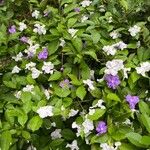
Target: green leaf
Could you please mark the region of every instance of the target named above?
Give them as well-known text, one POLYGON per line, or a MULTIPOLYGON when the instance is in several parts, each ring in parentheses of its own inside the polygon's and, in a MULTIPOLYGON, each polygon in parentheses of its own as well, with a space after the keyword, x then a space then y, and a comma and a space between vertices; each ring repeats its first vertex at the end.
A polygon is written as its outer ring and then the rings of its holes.
POLYGON ((78 6, 76 5, 78 4, 70 4, 64 8, 64 14, 68 13, 69 12, 78 6))
POLYGON ((15 89, 16 87, 16 83, 15 83, 11 81, 3 81, 3 82, 7 87, 15 89))
POLYGON ((49 55, 50 55, 54 54, 57 50, 59 46, 59 40, 53 40, 55 41, 51 41, 49 45, 48 43, 48 49, 49 55))
POLYGON ((93 115, 89 115, 88 118, 91 120, 98 120, 101 116, 102 118, 103 114, 107 111, 104 109, 95 109, 95 113, 93 115))
POLYGON ((68 88, 64 88, 56 87, 55 90, 55 94, 60 97, 67 97, 71 92, 68 88))
POLYGON ((84 62, 86 61, 82 61, 80 64, 80 69, 81 71, 80 72, 83 80, 89 79, 90 77, 90 70, 89 66, 84 62))
POLYGON ((120 0, 120 4, 126 9, 124 10, 128 10, 128 2, 125 0, 120 0))
POLYGON ((78 87, 76 91, 76 95, 82 100, 83 100, 87 92, 86 91, 84 86, 79 86, 81 87, 78 87))
POLYGON ((70 106, 72 103, 72 99, 68 97, 67 97, 63 99, 63 106, 66 107, 70 106))
POLYGON ((72 74, 67 75, 69 76, 72 81, 70 82, 74 85, 77 85, 78 86, 82 84, 82 82, 78 80, 76 76, 72 74))
POLYGON ((137 55, 140 61, 141 63, 143 59, 143 53, 144 55, 145 49, 142 47, 141 47, 137 49, 137 55))
POLYGON ((100 33, 99 35, 98 31, 91 31, 91 36, 94 44, 97 44, 100 39, 100 33))
POLYGON ((72 27, 77 21, 77 18, 70 18, 68 21, 68 28, 72 27))
POLYGON ((25 103, 32 100, 30 99, 32 98, 31 95, 31 93, 27 92, 22 92, 21 95, 21 99, 23 103, 25 103))
POLYGON ((150 136, 143 136, 140 142, 141 144, 146 145, 150 145, 150 136))
POLYGON ((68 140, 72 140, 76 138, 74 137, 76 137, 74 132, 72 130, 68 129, 63 129, 62 131, 62 135, 64 138, 64 139, 68 140))
POLYGON ((141 114, 140 117, 142 122, 146 128, 149 133, 150 133, 150 117, 145 113, 143 114, 141 114))
POLYGON ((54 81, 60 79, 61 75, 61 72, 57 71, 55 73, 54 71, 54 75, 53 73, 48 80, 49 81, 54 81))
POLYGON ((150 110, 148 105, 145 103, 147 102, 141 101, 139 103, 139 108, 141 113, 143 114, 148 113, 146 114, 150 114, 150 110))
POLYGON ((38 130, 41 126, 43 122, 43 120, 38 116, 34 116, 34 117, 30 119, 27 126, 28 128, 29 129, 33 131, 34 131, 38 130))
POLYGON ((82 50, 83 45, 82 47, 82 42, 81 38, 75 37, 77 38, 73 38, 72 41, 72 43, 75 48, 80 55, 82 50))
POLYGON ((3 23, 0 27, 0 45, 2 43, 6 44, 7 42, 7 31, 5 30, 7 30, 5 25, 3 23))
POLYGON ((60 145, 64 142, 64 139, 57 139, 53 140, 50 144, 51 147, 54 148, 60 145))
POLYGON ((61 2, 61 6, 66 3, 70 3, 74 0, 62 0, 61 2))
POLYGON ((91 95, 96 98, 100 98, 101 96, 101 90, 95 87, 95 89, 94 90, 90 90, 91 95))
POLYGON ((133 72, 132 72, 129 78, 131 78, 132 82, 135 83, 140 77, 139 73, 138 75, 136 71, 135 71, 133 72))
POLYGON ((95 59, 97 62, 98 60, 97 56, 95 52, 91 50, 92 51, 87 51, 83 53, 86 55, 88 55, 95 59))
POLYGON ((1 150, 9 150, 9 148, 11 144, 12 140, 11 133, 8 131, 4 131, 1 135, 1 150))
POLYGON ((119 103, 120 99, 115 93, 110 93, 107 95, 107 99, 117 101, 118 101, 119 103))
MULTIPOLYGON (((96 143, 103 143, 107 142, 109 137, 108 136, 107 134, 103 134, 105 135, 98 136, 96 135, 91 138, 91 144, 96 143)), ((96 150, 97 150, 97 149, 96 148, 96 150)))
POLYGON ((28 119, 28 117, 26 113, 24 112, 22 112, 18 117, 18 121, 23 127, 24 125, 28 119))
POLYGON ((126 136, 130 142, 138 147, 142 147, 145 146, 140 143, 140 142, 142 138, 142 136, 140 134, 132 132, 131 132, 127 134, 126 135, 126 136))
POLYGON ((27 140, 29 140, 31 138, 30 133, 26 131, 22 131, 22 137, 26 139, 27 140))
POLYGON ((134 148, 136 147, 128 143, 122 143, 121 141, 121 147, 120 145, 119 150, 134 150, 138 147, 134 148))

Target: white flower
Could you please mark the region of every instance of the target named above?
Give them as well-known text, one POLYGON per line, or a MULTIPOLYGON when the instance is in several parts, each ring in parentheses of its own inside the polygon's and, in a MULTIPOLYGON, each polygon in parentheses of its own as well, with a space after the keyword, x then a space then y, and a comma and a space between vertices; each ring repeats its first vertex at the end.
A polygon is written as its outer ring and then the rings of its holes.
POLYGON ((14 95, 17 99, 20 99, 21 95, 21 91, 17 91, 14 95))
POLYGON ((22 89, 24 92, 32 92, 32 91, 34 88, 34 86, 32 85, 25 85, 27 86, 22 89))
POLYGON ((46 33, 45 25, 35 24, 34 27, 35 27, 33 31, 34 32, 40 34, 38 35, 43 35, 41 34, 45 35, 46 33))
POLYGON ((53 116, 53 106, 42 106, 44 107, 40 107, 37 111, 37 112, 41 118, 44 118, 49 116, 53 116))
POLYGON ((66 43, 64 39, 62 38, 58 39, 60 40, 60 46, 64 47, 65 43, 66 43))
POLYGON ((97 107, 102 109, 106 109, 106 107, 101 103, 103 103, 105 102, 101 99, 99 100, 98 101, 94 106, 90 107, 92 109, 93 108, 97 108, 97 107))
POLYGON ((54 122, 52 122, 51 125, 52 127, 56 127, 56 123, 54 122))
POLYGON ((100 5, 99 8, 100 13, 101 12, 105 12, 106 10, 104 9, 106 9, 104 5, 100 5))
POLYGON ((79 111, 80 110, 77 110, 71 109, 68 116, 71 117, 75 116, 79 111))
POLYGON ((89 109, 89 115, 93 115, 95 113, 95 109, 89 109))
POLYGON ((31 68, 32 76, 33 79, 35 79, 39 77, 39 76, 42 72, 35 68, 31 68))
POLYGON ((12 59, 13 59, 17 62, 22 60, 22 57, 23 55, 20 51, 18 55, 17 53, 17 55, 12 57, 12 59))
POLYGON ((111 15, 108 19, 108 23, 112 23, 113 22, 112 18, 113 19, 111 15))
POLYGON ((132 69, 130 68, 123 68, 124 77, 124 79, 129 77, 128 76, 127 72, 128 72, 132 69))
POLYGON ((36 63, 31 62, 27 64, 26 65, 25 69, 32 70, 30 69, 35 68, 36 64, 36 63))
POLYGON ((72 29, 68 29, 68 31, 71 35, 73 38, 78 30, 76 29, 70 28, 72 29))
POLYGON ((66 148, 70 148, 72 150, 79 150, 79 148, 77 144, 77 140, 74 140, 71 144, 67 144, 66 147, 66 148))
POLYGON ((54 129, 56 130, 52 132, 51 135, 52 140, 57 139, 62 137, 61 133, 61 129, 54 129))
POLYGON ((115 142, 115 146, 109 145, 106 143, 101 143, 100 146, 102 149, 103 150, 118 150, 118 148, 121 144, 121 142, 115 142))
POLYGON ((84 128, 84 132, 86 136, 89 135, 94 128, 93 121, 89 120, 90 119, 85 119, 85 120, 82 124, 84 128))
POLYGON ((81 21, 82 23, 86 21, 87 19, 88 21, 88 17, 84 15, 83 17, 82 15, 81 21))
POLYGON ((94 81, 94 75, 95 71, 94 70, 90 70, 90 79, 93 79, 94 81))
POLYGON ((34 18, 38 19, 40 12, 36 10, 32 13, 32 17, 36 17, 34 18))
POLYGON ((13 71, 12 69, 12 74, 17 73, 19 73, 21 69, 17 66, 14 66, 13 71))
POLYGON ((31 146, 28 147, 27 150, 37 150, 36 147, 35 147, 31 145, 31 146))
POLYGON ((89 79, 85 80, 83 80, 83 83, 87 85, 88 85, 90 90, 94 90, 95 88, 93 84, 95 83, 89 79))
POLYGON ((130 125, 132 124, 130 120, 128 119, 126 119, 123 123, 123 124, 130 125))
POLYGON ((104 74, 110 74, 114 76, 117 75, 118 71, 124 68, 123 61, 119 59, 115 59, 111 61, 108 61, 106 64, 106 68, 104 72, 106 73, 104 74))
POLYGON ((117 47, 117 49, 121 49, 122 50, 127 48, 127 44, 126 44, 122 41, 121 41, 117 43, 112 46, 117 47))
POLYGON ((117 50, 117 49, 113 47, 115 46, 110 45, 112 46, 107 45, 109 46, 105 46, 101 49, 105 51, 104 52, 108 53, 106 54, 109 55, 115 55, 117 50))
POLYGON ((141 45, 141 42, 139 41, 136 43, 138 49, 141 45))
POLYGON ((27 25, 24 23, 23 22, 19 22, 19 31, 23 31, 23 30, 27 29, 27 25))
POLYGON ((45 95, 47 100, 49 100, 50 96, 50 94, 48 90, 46 89, 45 88, 44 93, 45 95))
POLYGON ((147 97, 145 100, 149 102, 150 102, 150 97, 147 97))
POLYGON ((122 41, 121 41, 117 43, 110 46, 111 45, 105 46, 101 49, 104 50, 107 54, 108 55, 115 55, 118 49, 119 51, 119 49, 122 50, 126 48, 127 48, 127 44, 126 44, 122 41))
POLYGON ((29 54, 27 55, 31 57, 35 55, 36 54, 36 50, 41 46, 38 44, 33 45, 31 44, 28 49, 25 49, 25 53, 29 54))
POLYGON ((81 6, 83 7, 87 7, 91 5, 90 4, 93 2, 89 0, 85 0, 81 2, 81 6))
POLYGON ((97 79, 97 82, 101 82, 100 83, 104 81, 104 77, 100 78, 102 79, 97 79))
POLYGON ((44 66, 43 64, 42 69, 44 72, 44 73, 49 74, 53 74, 54 64, 53 64, 50 62, 44 62, 44 66))
POLYGON ((142 62, 140 65, 140 67, 136 67, 136 70, 138 74, 140 74, 145 77, 147 75, 145 73, 150 71, 150 62, 142 62))
POLYGON ((131 36, 133 36, 133 37, 137 35, 137 33, 139 33, 141 29, 142 28, 136 25, 132 26, 134 27, 130 27, 128 31, 130 32, 131 36))
POLYGON ((117 31, 113 31, 109 34, 110 36, 111 37, 113 38, 111 39, 116 39, 121 36, 117 31))
POLYGON ((73 130, 75 128, 77 128, 77 131, 76 136, 79 137, 81 132, 82 132, 82 128, 80 124, 79 126, 76 122, 73 122, 72 125, 73 130))

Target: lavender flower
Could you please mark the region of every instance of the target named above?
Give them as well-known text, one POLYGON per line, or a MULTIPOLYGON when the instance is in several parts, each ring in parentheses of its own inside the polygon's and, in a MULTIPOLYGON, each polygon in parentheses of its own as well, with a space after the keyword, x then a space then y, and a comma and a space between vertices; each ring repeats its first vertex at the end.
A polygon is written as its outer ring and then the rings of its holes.
POLYGON ((14 25, 12 25, 8 30, 10 34, 16 33, 16 26, 14 25))
POLYGON ((34 53, 33 52, 29 52, 27 57, 30 58, 34 57, 34 53))
POLYGON ((80 7, 79 9, 78 7, 73 10, 76 12, 80 12, 80 7))
POLYGON ((70 86, 70 84, 68 83, 70 83, 68 79, 64 79, 66 80, 61 81, 59 85, 60 87, 65 88, 70 86))
POLYGON ((104 79, 107 81, 107 84, 109 88, 116 89, 117 87, 120 83, 119 76, 117 75, 114 76, 110 74, 107 74, 104 79))
POLYGON ((22 43, 27 43, 28 42, 28 38, 24 36, 23 35, 20 39, 20 41, 24 42, 22 43))
POLYGON ((48 11, 43 13, 45 14, 42 16, 47 17, 48 16, 50 12, 48 11))
POLYGON ((48 51, 47 48, 44 48, 43 51, 41 51, 38 55, 38 59, 41 59, 39 60, 43 59, 43 60, 47 59, 48 55, 48 51))
POLYGON ((107 126, 105 122, 104 121, 100 121, 98 124, 98 127, 97 125, 96 130, 98 134, 102 134, 107 132, 107 126))
POLYGON ((136 104, 139 102, 139 97, 137 96, 132 96, 128 94, 126 97, 126 100, 129 104, 131 109, 134 109, 136 104))

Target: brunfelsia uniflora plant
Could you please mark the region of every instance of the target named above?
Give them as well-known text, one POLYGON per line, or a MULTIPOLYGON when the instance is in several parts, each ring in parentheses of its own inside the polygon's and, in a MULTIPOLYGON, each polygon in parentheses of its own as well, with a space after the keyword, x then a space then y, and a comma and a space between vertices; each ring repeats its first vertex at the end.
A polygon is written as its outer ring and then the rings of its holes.
POLYGON ((149 13, 150 5, 148 1, 106 0, 61 0, 57 1, 39 0, 2 0, 0 3, 0 18, 1 22, 0 27, 0 94, 0 138, 1 142, 0 147, 1 150, 84 150, 145 150, 150 148, 150 97, 149 93, 150 81, 149 75, 150 67, 150 38, 149 34, 150 24, 150 20, 149 13))

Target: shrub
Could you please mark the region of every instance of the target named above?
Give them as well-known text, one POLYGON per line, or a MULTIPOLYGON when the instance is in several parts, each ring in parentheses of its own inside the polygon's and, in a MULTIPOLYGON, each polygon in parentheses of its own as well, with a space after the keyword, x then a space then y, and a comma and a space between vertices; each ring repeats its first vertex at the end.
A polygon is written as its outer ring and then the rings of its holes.
POLYGON ((0 84, 0 114, 1 118, 0 125, 1 150, 35 149, 40 150, 79 150, 100 150, 116 149, 123 150, 143 150, 150 147, 150 108, 149 87, 150 80, 149 76, 150 66, 150 38, 149 34, 150 20, 149 15, 150 1, 139 0, 132 1, 126 0, 86 0, 82 1, 78 0, 61 0, 55 1, 41 0, 0 0, 0 18, 1 22, 0 29, 0 84))

